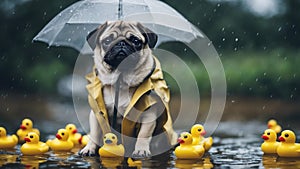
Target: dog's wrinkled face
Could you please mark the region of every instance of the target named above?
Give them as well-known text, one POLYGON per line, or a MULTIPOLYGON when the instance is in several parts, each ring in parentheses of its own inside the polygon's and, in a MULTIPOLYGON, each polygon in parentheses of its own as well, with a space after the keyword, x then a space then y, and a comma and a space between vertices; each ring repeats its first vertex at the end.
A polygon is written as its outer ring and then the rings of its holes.
POLYGON ((145 50, 149 50, 154 47, 157 41, 157 35, 150 30, 139 23, 135 22, 115 21, 117 22, 107 22, 102 25, 97 29, 90 33, 87 38, 89 44, 95 52, 95 57, 102 57, 100 60, 104 62, 108 65, 111 70, 119 69, 121 71, 125 71, 129 69, 134 67, 144 55, 145 50))

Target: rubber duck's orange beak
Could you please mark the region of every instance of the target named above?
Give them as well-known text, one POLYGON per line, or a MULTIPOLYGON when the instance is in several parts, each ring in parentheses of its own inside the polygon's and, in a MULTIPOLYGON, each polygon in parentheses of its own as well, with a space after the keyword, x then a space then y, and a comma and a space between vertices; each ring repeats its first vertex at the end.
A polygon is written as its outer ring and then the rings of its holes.
POLYGON ((268 128, 271 128, 273 126, 270 124, 268 124, 268 128))
POLYGON ((286 140, 281 136, 280 135, 279 140, 280 142, 284 142, 286 140))
POLYGON ((56 138, 58 139, 62 139, 62 137, 58 134, 56 134, 56 138))
POLYGON ((24 130, 27 129, 26 126, 22 125, 20 125, 20 129, 24 130))
POLYGON ((27 142, 31 142, 32 141, 28 138, 26 137, 23 139, 27 142))
POLYGON ((206 135, 206 131, 205 130, 200 133, 202 136, 206 135))
POLYGON ((265 140, 268 140, 270 138, 264 135, 262 135, 261 138, 265 140))
POLYGON ((178 138, 178 143, 182 144, 183 142, 184 144, 184 140, 180 138, 178 138))
POLYGON ((82 144, 82 141, 83 137, 81 136, 78 140, 79 144, 82 144))
POLYGON ((75 129, 71 132, 74 134, 77 133, 77 129, 75 129))

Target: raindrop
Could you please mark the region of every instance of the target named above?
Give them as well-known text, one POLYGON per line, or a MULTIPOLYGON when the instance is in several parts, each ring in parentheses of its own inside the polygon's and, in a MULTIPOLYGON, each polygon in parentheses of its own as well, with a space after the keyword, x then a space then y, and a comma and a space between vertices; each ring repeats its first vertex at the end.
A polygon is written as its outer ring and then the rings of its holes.
POLYGON ((284 57, 285 62, 287 59, 287 57, 284 57))
POLYGON ((259 79, 257 77, 255 81, 258 82, 259 79))
POLYGON ((250 86, 249 90, 252 91, 252 88, 250 86))
POLYGON ((231 100, 232 103, 235 103, 235 100, 231 100))
POLYGON ((225 41, 227 39, 223 38, 222 37, 222 41, 225 41))
POLYGON ((293 94, 292 95, 291 93, 290 98, 293 98, 293 94))
POLYGON ((296 89, 298 88, 294 88, 294 91, 298 90, 296 89))
POLYGON ((59 8, 62 9, 63 7, 61 4, 59 8))
POLYGON ((245 84, 241 83, 240 82, 240 86, 243 86, 245 84))
POLYGON ((281 76, 279 76, 277 80, 278 83, 281 79, 281 76))
POLYGON ((6 111, 9 111, 11 109, 8 107, 7 106, 6 111))
POLYGON ((240 40, 237 38, 235 38, 235 42, 238 42, 240 40))
POLYGON ((270 95, 270 98, 273 98, 273 95, 270 95))
POLYGON ((217 6, 218 7, 222 6, 218 3, 217 6))
POLYGON ((282 29, 282 27, 279 27, 278 30, 279 33, 282 29))
POLYGON ((212 43, 211 40, 208 44, 209 47, 212 43))
POLYGON ((60 53, 57 57, 58 58, 62 57, 61 56, 60 53))
POLYGON ((191 0, 190 5, 193 5, 193 1, 192 2, 191 0))
POLYGON ((263 75, 266 76, 267 73, 265 71, 263 75))
POLYGON ((39 81, 36 79, 35 82, 36 83, 39 81))
POLYGON ((221 30, 221 31, 225 31, 225 30, 224 26, 221 30))
POLYGON ((265 110, 266 106, 265 105, 261 108, 264 110, 265 110))
POLYGON ((235 34, 235 32, 231 32, 231 34, 235 34))
POLYGON ((47 12, 44 12, 44 16, 48 15, 47 14, 47 12))
POLYGON ((213 12, 216 13, 216 9, 214 9, 213 12))
POLYGON ((187 52, 187 48, 184 48, 184 52, 187 52))
POLYGON ((261 34, 258 32, 257 31, 256 36, 259 36, 261 34))
POLYGON ((73 39, 70 38, 68 38, 68 42, 69 42, 73 39))
POLYGON ((293 74, 294 79, 296 76, 296 74, 293 74))
POLYGON ((70 10, 70 13, 73 13, 73 10, 70 10))
POLYGON ((234 49, 234 51, 237 51, 238 50, 236 46, 234 49))
POLYGON ((266 50, 268 48, 265 46, 264 45, 263 50, 266 50))

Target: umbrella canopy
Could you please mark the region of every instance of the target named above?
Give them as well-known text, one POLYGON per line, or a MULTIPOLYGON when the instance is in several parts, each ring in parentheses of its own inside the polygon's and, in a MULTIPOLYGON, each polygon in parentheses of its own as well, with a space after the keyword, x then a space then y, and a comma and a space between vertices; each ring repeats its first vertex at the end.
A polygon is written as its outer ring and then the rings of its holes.
POLYGON ((162 2, 157 0, 82 0, 71 5, 56 16, 34 37, 33 41, 41 41, 49 44, 49 46, 68 46, 74 48, 84 54, 92 53, 91 49, 86 42, 86 36, 100 25, 106 21, 124 20, 125 21, 139 21, 158 35, 158 45, 163 42, 168 41, 175 41, 190 42, 198 37, 205 37, 197 29, 180 14, 175 10, 173 8, 162 2))

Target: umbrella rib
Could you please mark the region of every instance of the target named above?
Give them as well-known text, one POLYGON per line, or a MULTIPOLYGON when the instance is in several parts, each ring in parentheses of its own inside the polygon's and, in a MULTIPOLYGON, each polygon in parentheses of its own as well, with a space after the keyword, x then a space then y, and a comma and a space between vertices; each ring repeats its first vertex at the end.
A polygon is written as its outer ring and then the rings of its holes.
POLYGON ((118 19, 119 21, 122 17, 123 19, 123 0, 119 0, 118 13, 118 19))

